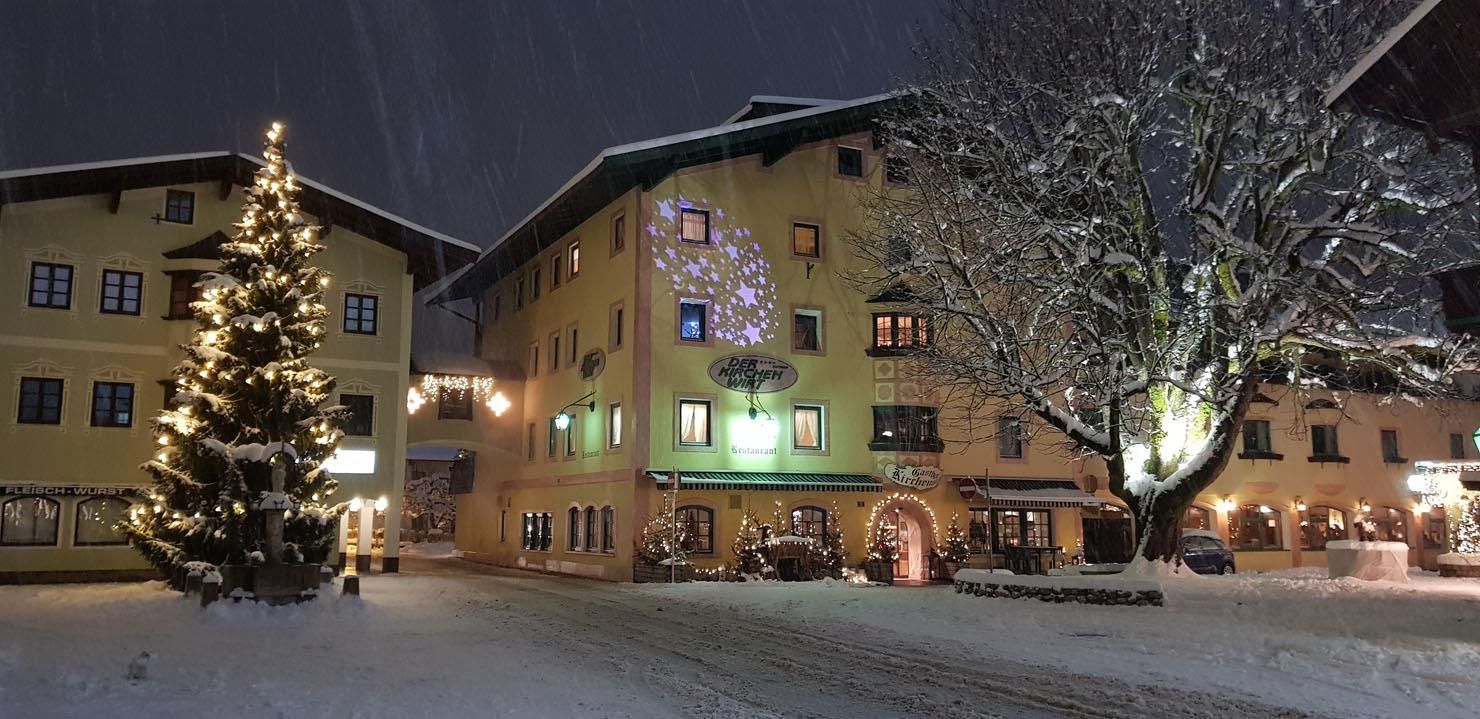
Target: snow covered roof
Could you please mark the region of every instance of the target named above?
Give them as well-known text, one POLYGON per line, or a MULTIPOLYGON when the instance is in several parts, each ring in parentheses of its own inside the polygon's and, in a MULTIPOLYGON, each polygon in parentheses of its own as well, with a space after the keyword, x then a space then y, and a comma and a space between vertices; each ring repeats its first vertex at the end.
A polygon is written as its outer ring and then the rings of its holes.
MULTIPOLYGON (((981 477, 972 477, 978 489, 977 498, 998 506, 1033 507, 1053 506, 1076 507, 1102 504, 1105 500, 1083 490, 1072 480, 1060 479, 1005 478, 994 477, 989 480, 981 477)), ((958 482, 966 477, 953 477, 958 482)))
MULTIPOLYGON (((226 151, 218 151, 131 158, 107 161, 0 171, 0 205, 93 194, 113 194, 128 190, 213 181, 231 184, 223 185, 222 200, 231 185, 247 186, 264 161, 254 156, 226 151)), ((418 289, 474 260, 479 247, 430 229, 345 194, 302 175, 297 176, 305 191, 300 197, 304 208, 322 223, 339 226, 406 253, 418 289)))
POLYGON ((724 121, 723 125, 807 108, 838 104, 840 100, 767 95, 751 96, 745 105, 724 121))
POLYGON ((523 380, 524 376, 517 363, 500 360, 490 360, 463 353, 413 351, 411 358, 411 374, 436 374, 462 376, 485 377, 507 380, 523 380))
MULTIPOLYGON (((516 269, 633 187, 651 188, 679 169, 760 153, 773 163, 801 144, 872 129, 880 112, 911 97, 909 91, 898 91, 793 110, 699 130, 610 147, 601 151, 593 160, 480 255, 477 261, 449 281, 445 290, 429 300, 434 303, 472 297, 516 269)), ((791 103, 827 102, 792 98, 791 103)))

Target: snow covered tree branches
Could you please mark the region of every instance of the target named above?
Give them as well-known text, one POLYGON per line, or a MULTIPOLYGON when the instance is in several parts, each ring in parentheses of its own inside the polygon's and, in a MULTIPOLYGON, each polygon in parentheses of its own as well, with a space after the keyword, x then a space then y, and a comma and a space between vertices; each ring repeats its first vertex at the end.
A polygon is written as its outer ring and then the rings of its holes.
POLYGON ((142 466, 155 480, 147 502, 136 505, 123 529, 130 542, 167 576, 184 562, 245 563, 257 555, 268 561, 320 561, 332 549, 338 508, 327 503, 337 484, 321 464, 337 449, 344 407, 326 406, 335 385, 333 378, 308 363, 308 356, 320 347, 327 311, 321 301, 330 276, 309 262, 322 248, 296 203, 299 186, 283 155, 283 125, 275 123, 266 134, 263 168, 256 173, 233 237, 221 245, 221 267, 200 280, 201 299, 191 304, 197 327, 175 372, 175 389, 170 408, 152 420, 159 452, 142 466))
POLYGON ((1462 154, 1407 131, 1325 108, 1322 94, 1393 15, 1390 2, 1229 3, 1201 0, 959 3, 950 34, 923 56, 930 70, 913 103, 883 126, 892 161, 908 168, 909 188, 883 190, 869 202, 869 221, 854 243, 872 268, 856 279, 930 321, 932 345, 915 356, 917 373, 962 414, 967 438, 997 432, 997 415, 1031 416, 1028 433, 1051 430, 1072 452, 1103 457, 1113 491, 1130 505, 1142 528, 1141 555, 1155 561, 1174 557, 1181 511, 1226 466, 1245 413, 1261 382, 1442 396, 1451 391, 1449 376, 1474 358, 1468 341, 1436 337, 1437 307, 1426 278, 1472 251, 1472 181, 1462 154))

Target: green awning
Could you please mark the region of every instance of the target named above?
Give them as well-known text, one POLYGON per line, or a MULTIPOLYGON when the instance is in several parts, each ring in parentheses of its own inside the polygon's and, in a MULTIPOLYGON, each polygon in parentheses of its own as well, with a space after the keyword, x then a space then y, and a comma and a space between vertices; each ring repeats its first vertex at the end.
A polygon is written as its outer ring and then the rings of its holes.
MULTIPOLYGON (((690 489, 806 491, 878 492, 882 489, 880 481, 870 475, 856 474, 764 472, 711 471, 680 471, 680 489, 690 489)), ((667 487, 670 471, 651 469, 647 472, 660 486, 667 487)))

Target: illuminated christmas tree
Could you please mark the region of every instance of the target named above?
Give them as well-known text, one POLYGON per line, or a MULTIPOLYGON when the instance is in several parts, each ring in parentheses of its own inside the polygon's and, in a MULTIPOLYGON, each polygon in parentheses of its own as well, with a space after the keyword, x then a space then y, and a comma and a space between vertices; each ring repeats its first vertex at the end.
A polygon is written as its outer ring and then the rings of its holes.
POLYGON ((642 532, 638 552, 640 559, 650 564, 680 564, 686 561, 687 553, 684 547, 687 541, 687 534, 682 524, 676 520, 671 493, 665 493, 663 501, 654 516, 649 519, 642 532))
POLYGON ((1454 551, 1462 553, 1480 553, 1480 497, 1473 500, 1462 499, 1459 503, 1460 512, 1454 537, 1454 551))
POLYGON ((894 525, 884 520, 879 526, 874 541, 869 550, 869 559, 890 563, 897 561, 899 557, 899 545, 897 532, 894 525))
POLYGON ((960 527, 957 516, 953 514, 947 527, 944 545, 943 559, 948 562, 962 563, 968 560, 970 552, 968 540, 964 531, 960 527))
POLYGON ((732 550, 735 556, 736 570, 738 574, 759 576, 767 573, 770 568, 764 544, 763 526, 754 512, 747 510, 735 539, 732 544, 732 550))
POLYGON ((334 544, 339 507, 328 504, 336 483, 322 465, 339 444, 344 407, 325 407, 336 381, 308 363, 307 357, 320 347, 327 312, 321 301, 330 277, 309 261, 323 248, 297 206, 298 183, 283 156, 283 126, 275 122, 266 134, 263 168, 257 172, 232 239, 220 245, 220 267, 200 279, 201 299, 191 305, 197 326, 176 369, 171 407, 151 421, 159 452, 141 467, 155 478, 147 501, 135 505, 122 528, 131 544, 166 575, 188 562, 228 564, 322 561, 334 544))
POLYGON ((840 525, 840 514, 835 501, 826 516, 826 525, 820 542, 809 547, 810 560, 820 573, 830 576, 839 577, 844 566, 847 554, 840 525))

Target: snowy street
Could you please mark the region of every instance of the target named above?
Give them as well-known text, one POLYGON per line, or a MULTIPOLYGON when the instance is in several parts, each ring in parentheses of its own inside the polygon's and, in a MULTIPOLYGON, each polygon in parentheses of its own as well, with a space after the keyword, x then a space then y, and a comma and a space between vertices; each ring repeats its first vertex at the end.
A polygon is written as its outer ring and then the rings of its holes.
POLYGON ((642 717, 1301 716, 1402 715, 1422 705, 1432 716, 1466 716, 1479 698, 1480 584, 1420 578, 1413 584, 1360 587, 1294 575, 1281 579, 1243 577, 1202 580, 1175 606, 1164 609, 1057 605, 959 596, 946 587, 890 588, 816 584, 637 586, 492 571, 450 559, 407 559, 407 575, 366 577, 362 601, 327 596, 311 605, 274 610, 222 602, 206 611, 155 584, 0 588, 0 700, 14 716, 200 716, 202 712, 303 717, 504 716, 642 717), (126 680, 127 665, 144 650, 155 655, 146 681, 126 680))

